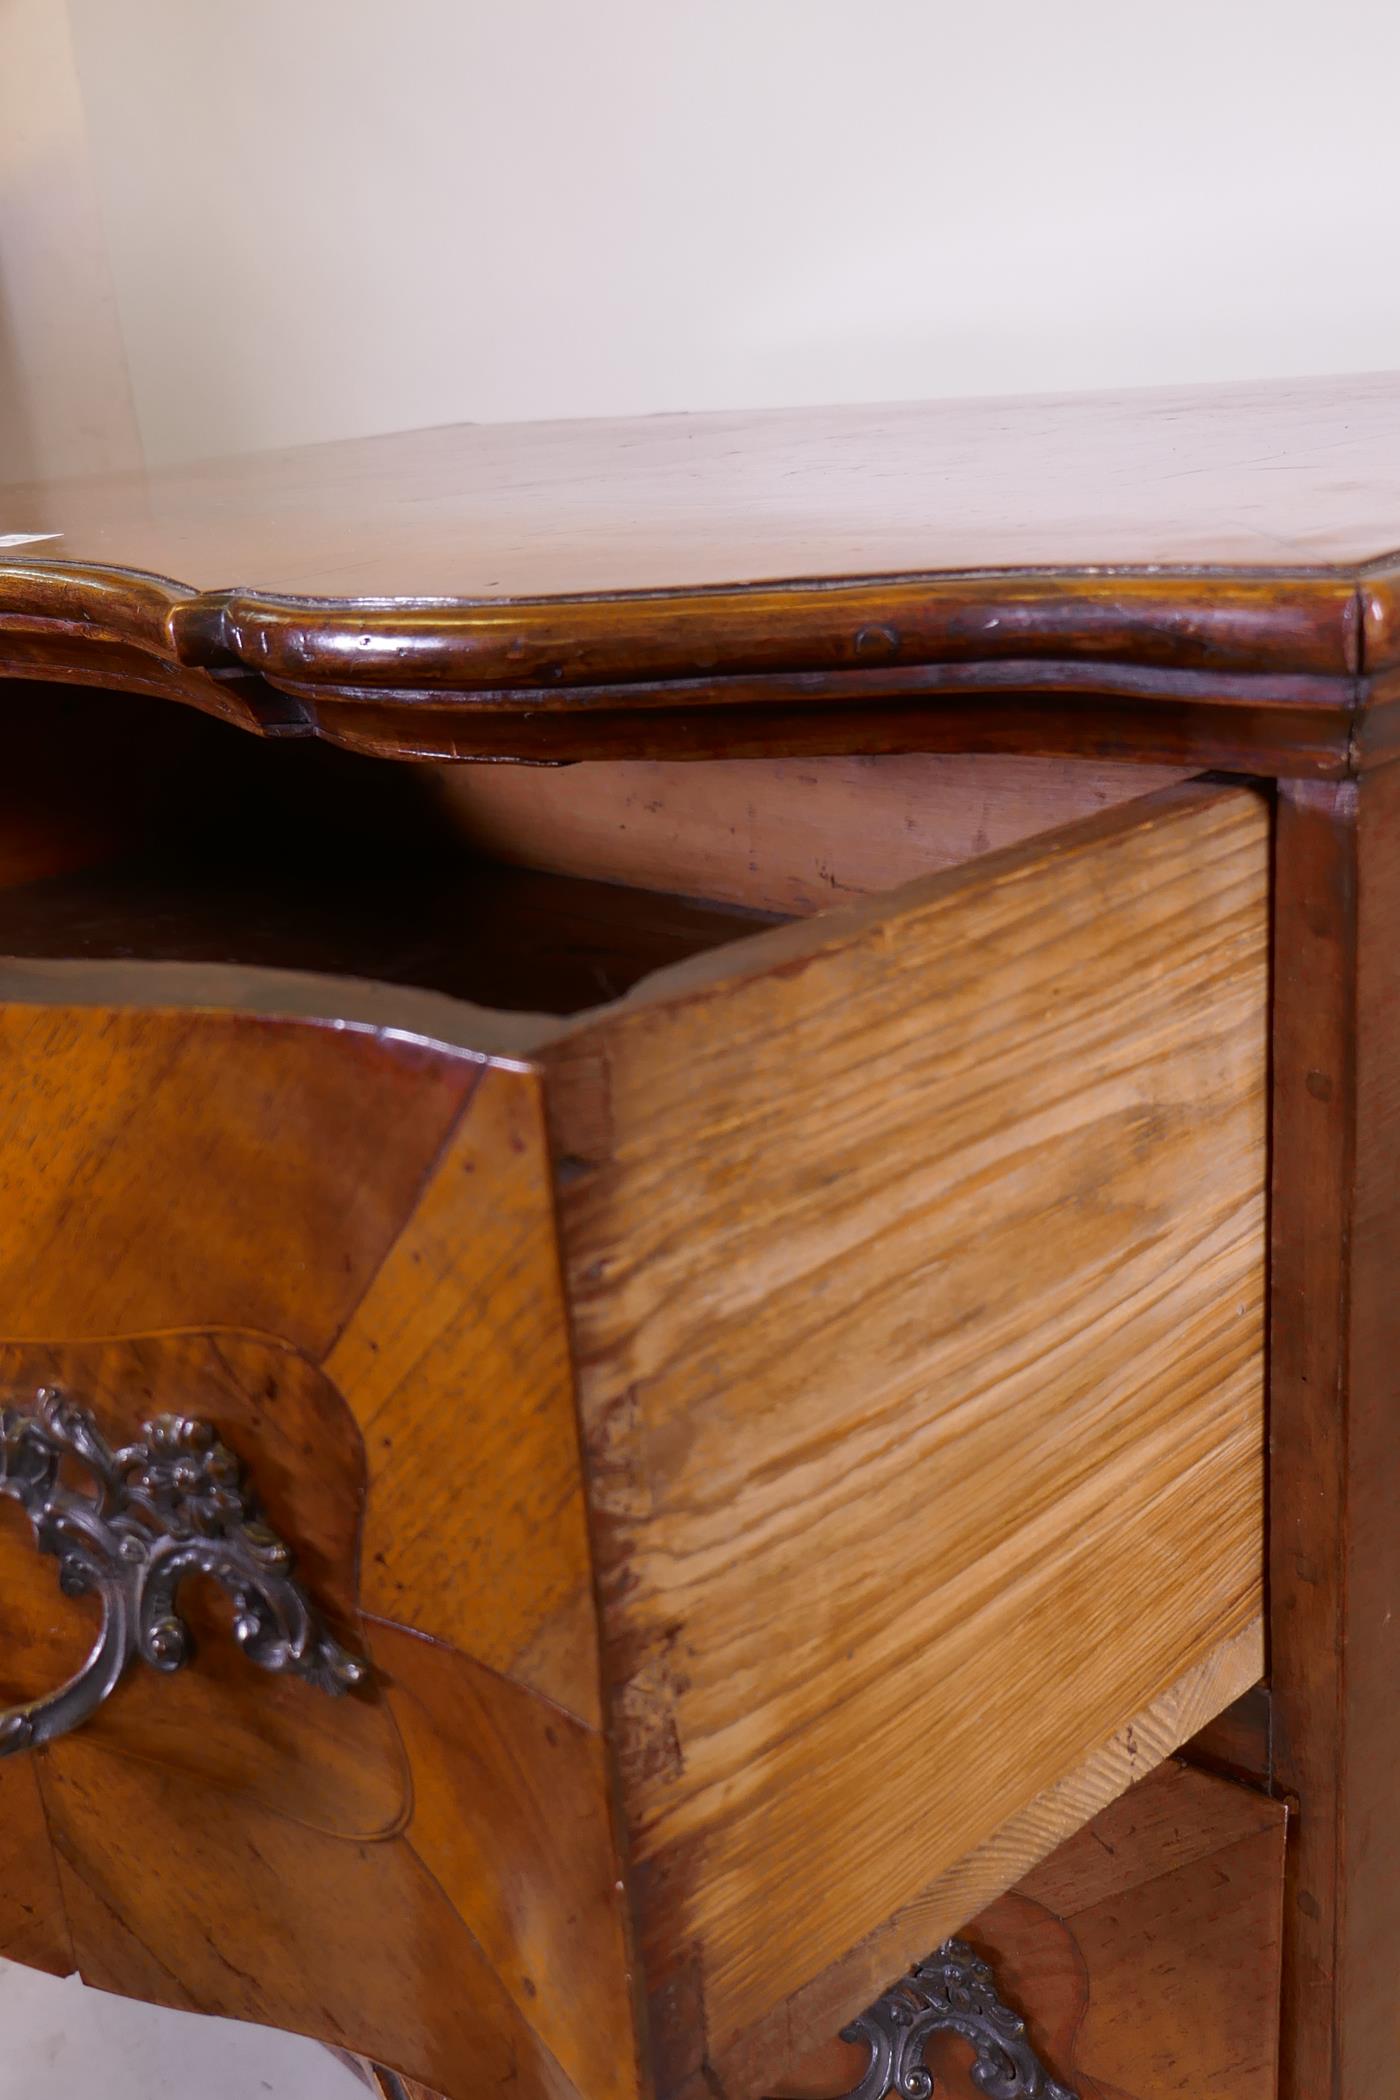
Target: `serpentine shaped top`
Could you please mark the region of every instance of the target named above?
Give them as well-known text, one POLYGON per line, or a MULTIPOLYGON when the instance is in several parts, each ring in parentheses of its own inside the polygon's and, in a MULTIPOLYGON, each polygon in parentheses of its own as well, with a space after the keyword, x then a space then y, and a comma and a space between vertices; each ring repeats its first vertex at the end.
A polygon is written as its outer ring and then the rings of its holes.
POLYGON ((1389 755, 1400 654, 1400 390, 1396 375, 1167 392, 428 430, 100 479, 0 488, 0 674, 162 692, 272 736, 312 735, 395 756, 557 758, 950 748, 1074 752, 1335 776, 1389 755))

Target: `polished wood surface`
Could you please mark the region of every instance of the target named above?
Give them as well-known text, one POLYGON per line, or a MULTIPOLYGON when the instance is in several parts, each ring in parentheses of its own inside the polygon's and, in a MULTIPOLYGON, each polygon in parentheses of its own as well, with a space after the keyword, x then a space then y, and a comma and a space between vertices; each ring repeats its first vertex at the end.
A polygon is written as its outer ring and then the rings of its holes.
POLYGON ((56 534, 44 554, 147 571, 204 591, 240 587, 307 598, 512 598, 693 588, 780 578, 1106 564, 1265 567, 1360 562, 1400 545, 1400 378, 1378 374, 1184 389, 510 425, 455 425, 133 474, 4 488, 5 530, 56 534))
MULTIPOLYGON (((637 2089, 619 1860, 612 1840, 580 1473, 536 1078, 444 1044, 341 1025, 331 979, 320 985, 330 1024, 199 1009, 198 973, 180 971, 182 1003, 160 1004, 172 973, 108 965, 108 1004, 73 1003, 83 968, 54 963, 50 980, 13 966, 0 1016, 0 1148, 6 1191, 0 1274, 0 1380, 8 1394, 56 1382, 89 1400, 115 1442, 160 1408, 202 1413, 227 1433, 320 1604, 376 1668, 371 1689, 337 1704, 252 1668, 196 1599, 197 1664, 167 1681, 138 1666, 89 1725, 3 1771, 17 1814, 5 1840, 24 1895, 4 1951, 77 1968, 93 1983, 158 2002, 284 2024, 398 2064, 455 2097, 506 2083, 538 2100, 631 2100, 637 2089)), ((52 1684, 88 1613, 59 1594, 55 1566, 6 1525, 3 1538, 7 1695, 52 1684)), ((276 1005, 272 981, 244 971, 246 999, 276 1005)))
MULTIPOLYGON (((28 1002, 12 977, 0 1013, 0 1146, 7 1200, 0 1209, 0 1333, 8 1337, 90 1337, 223 1325, 273 1335, 317 1360, 331 1346, 380 1266, 480 1074, 480 1064, 354 1030, 341 1032, 329 1057, 327 1031, 248 1016, 47 1003, 36 987, 28 1002)), ((81 971, 59 968, 54 981, 71 983, 81 971)))
MULTIPOLYGON (((1170 1764, 1107 1808, 959 1934, 992 1964, 999 1993, 1026 2021, 1046 2069, 1090 2100, 1276 2100, 1279 1974, 1286 1810, 1265 1797, 1170 1764)), ((866 2060, 863 2048, 833 2040, 776 2084, 773 2100, 812 2100, 847 2091, 866 2060)), ((966 2043, 939 2035, 926 2057, 942 2100, 979 2100, 966 2043)))
MULTIPOLYGON (((961 1924, 960 1936, 991 1964, 1002 1997, 1028 2021, 1031 2039, 1051 2073, 1072 2081, 1079 2100, 1277 2100, 1279 1978, 1287 1809, 1265 1797, 1169 1763, 1138 1782, 1047 1856, 1024 1880, 961 1924)), ((866 2067, 866 2048, 832 2037, 768 2082, 769 2100, 824 2100, 848 2093, 866 2067)), ((965 2043, 940 2035, 926 2056, 943 2100, 980 2100, 965 2043)), ((379 2100, 437 2100, 427 2089, 365 2064, 362 2075, 379 2100)), ((870 1992, 872 2004, 897 1971, 870 1992)))
POLYGON ((4 490, 4 510, 41 538, 0 565, 0 675, 163 693, 272 736, 313 736, 392 756, 556 759, 803 755, 935 749, 1009 751, 1332 777, 1395 752, 1400 720, 1400 379, 1377 375, 1187 392, 424 431, 137 476, 4 490))
MULTIPOLYGON (((1392 1333, 1397 1242, 1394 940, 1400 744, 1399 381, 1368 378, 1161 396, 419 435, 175 474, 6 494, 4 529, 63 533, 0 563, 0 674, 6 677, 0 946, 28 951, 0 968, 0 1331, 28 1377, 44 1350, 226 1391, 266 1449, 335 1406, 364 1449, 357 1625, 388 1655, 396 1638, 463 1673, 451 1712, 484 1717, 483 1679, 567 1723, 572 1782, 603 1753, 582 1503, 607 1566, 654 1515, 619 1457, 684 1372, 685 1302, 660 1306, 671 1355, 638 1354, 627 1391, 591 1424, 588 1480, 577 1469, 537 1079, 545 1066, 571 1232, 606 1170, 643 1187, 650 1120, 616 1115, 628 1041, 764 995, 784 1010, 823 954, 822 922, 735 944, 740 925, 623 904, 570 989, 540 941, 509 1012, 473 897, 523 930, 559 881, 668 882, 737 904, 805 913, 821 901, 1024 840, 1120 766, 1276 775, 1270 1687, 1200 1730, 1262 1667, 1253 1619, 1145 1696, 980 1843, 887 1905, 863 1941, 708 2049, 706 2099, 754 2100, 777 2063, 845 2018, 918 1949, 904 1924, 973 1909, 1174 1741, 1293 1800, 1280 2085, 1286 2100, 1372 2100, 1395 2085, 1396 1849, 1392 1333), (380 767, 325 743, 396 757, 625 760, 624 768, 480 782, 456 766, 380 767), (532 897, 448 869, 465 833, 546 885, 532 897), (433 1458, 422 1506, 398 1434, 407 1421, 433 1458), (260 1382, 280 1362, 281 1418, 258 1418, 260 1382), (250 974, 258 958, 368 978, 250 974), (483 1403, 468 1362, 478 1343, 503 1407, 483 1403), (473 1293, 501 1304, 478 1335, 461 1308, 473 1293), (200 711, 282 742, 275 752, 197 718, 200 711), (484 1177, 467 1132, 475 1115, 497 1163, 484 1177), (533 1427, 522 1448, 501 1426, 516 1403, 533 1427)), ((306 1964, 317 2011, 279 1974, 260 2015, 337 2033, 439 2082, 568 2091, 519 1971, 477 1955, 466 1839, 390 1822, 383 1805, 403 1774, 383 1753, 398 1686, 353 1719, 355 1755, 296 1758, 319 1734, 200 1729, 199 1689, 183 1687, 176 1777, 200 1818, 174 1845, 187 1873, 242 1886, 246 1843, 274 1862, 222 1956, 184 1891, 111 1911, 150 1858, 96 1804, 119 1793, 137 1819, 184 1816, 144 1757, 139 1687, 106 1715, 44 1810, 40 1761, 0 1765, 0 1931, 15 1952, 167 1998, 251 2010, 270 1947, 306 1964), (424 1952, 359 1992, 366 1906, 424 1952), (294 1884, 337 1918, 324 1946, 276 1909, 294 1884), (430 2005, 469 1972, 474 2015, 430 2005), (269 1804, 285 1780, 296 1824, 269 1804)), ((708 1689, 684 1657, 615 1639, 604 1644, 620 1742, 655 1750, 637 1798, 660 1798, 673 1757, 659 1713, 690 1723, 708 1689)), ((719 1929, 765 1888, 761 1849, 721 1881, 697 1852, 630 1870, 654 1953, 658 1917, 719 1929)), ((570 1289, 589 1321, 614 1306, 591 1390, 692 1250, 654 1237, 570 1289)), ((821 1101, 826 1142, 897 1095, 858 1053, 879 1019, 851 1008, 848 1083, 821 1101)), ((47 1668, 73 1630, 50 1585, 30 1596, 0 1670, 47 1668)), ((862 1376, 893 1372, 963 1245, 934 1263, 911 1321, 876 1333, 862 1376)), ((770 1941, 717 1938, 721 2002, 745 2009, 770 1941)), ((817 1161, 789 1209, 842 1226, 852 1183, 817 1161)), ((714 1262, 694 1333, 720 1331, 750 1282, 743 1264, 714 1262)), ((647 1484, 692 1484, 684 1435, 668 1417, 644 1449, 647 1484)), ((700 1035, 667 1084, 701 1102, 730 1066, 700 1035)), ((1111 988, 1145 997, 1184 952, 1171 918, 1169 955, 1146 943, 1111 988)), ((1081 933, 1145 899, 1110 872, 1082 905, 1081 933)), ((608 1613, 657 1611, 675 1571, 652 1560, 608 1613)), ((1018 1288, 1040 1289, 1070 1232, 1054 1220, 1020 1262, 1018 1288)), ((1019 1034, 1053 1080, 1059 991, 1019 1034)), ((768 1051, 786 1115, 813 1085, 799 1056, 768 1051)), ((661 2005, 656 2033, 704 2031, 684 1994, 661 2005)), ((1202 1050, 1191 1099, 1219 1099, 1219 1069, 1202 1050)), ((778 1920, 774 1971, 795 1963, 796 1928, 778 1920)), ((433 1785, 482 1749, 452 1739, 433 1785)), ((208 1691, 240 1680, 207 1643, 208 1691)), ((1100 1179, 1152 1171, 1129 1146, 1100 1179)), ((989 1027, 1001 993, 968 978, 989 1027)), ((816 1940, 835 1915, 817 1871, 816 1940)), ((845 1313, 841 1264, 817 1279, 845 1313)), ((0 1562, 24 1541, 0 1520, 0 1562)), ((945 954, 928 983, 954 996, 945 954)))
POLYGON ((325 1360, 327 1372, 349 1394, 377 1461, 360 1568, 364 1608, 454 1644, 596 1727, 600 1724, 599 1668, 583 1495, 573 1420, 572 1376, 537 1090, 523 1075, 493 1067, 482 1076, 470 1110, 444 1147, 407 1223, 325 1360), (491 1205, 491 1230, 482 1232, 478 1204, 491 1205))
POLYGON ((748 944, 674 969, 539 1052, 546 1065, 605 1632, 604 1667, 637 1882, 660 2091, 674 2092, 701 2067, 722 2087, 750 2032, 1074 1765, 1260 1607, 1269 811, 1249 791, 1180 788, 748 944), (1014 1730, 988 1724, 988 1667, 1019 1715, 1014 1730), (1079 1629, 1074 1670, 1063 1666, 1067 1624, 1079 1629))
MULTIPOLYGON (((10 1960, 58 1975, 68 1975, 77 1966, 47 1825, 36 1763, 21 1758, 0 1762, 0 1951, 10 1960)), ((0 1551, 0 1567, 6 1567, 7 1557, 0 1551)))
POLYGON ((1272 1533, 1272 1669, 1276 1782, 1301 1801, 1293 1858, 1285 1973, 1285 2100, 1309 2100, 1319 2090, 1354 2100, 1391 2090, 1397 2077, 1394 1971, 1400 1936, 1400 1822, 1393 1776, 1400 1719, 1400 1633, 1393 1615, 1400 1574, 1394 1491, 1400 1452, 1394 1396, 1400 1317, 1394 1286, 1400 1193, 1400 941, 1400 771, 1391 766, 1364 783, 1280 795, 1276 953, 1272 1533))
POLYGON ((80 1731, 44 1757, 43 1789, 78 1964, 90 1983, 154 2002, 286 2026, 414 2067, 432 2087, 462 2100, 495 2086, 556 2100, 635 2094, 635 2063, 627 2040, 613 1865, 595 1799, 604 1782, 599 1739, 508 1681, 402 1631, 369 1626, 369 1647, 419 1773, 460 1773, 462 1784, 418 1803, 407 1828, 372 1842, 351 1843, 217 1788, 182 1782, 177 1791, 159 1769, 106 1754, 80 1731), (515 1959, 497 1959, 503 1934, 515 1959), (523 1962, 553 1965, 537 1977, 523 1962))
POLYGON ((738 588, 728 592, 436 605, 256 599, 77 565, 0 564, 0 676, 162 694, 276 739, 317 736, 356 751, 398 758, 576 760, 944 750, 1042 754, 1291 774, 1337 774, 1390 750, 1400 694, 1368 662, 1369 614, 1400 586, 1349 571, 1234 573, 1015 572, 738 588))

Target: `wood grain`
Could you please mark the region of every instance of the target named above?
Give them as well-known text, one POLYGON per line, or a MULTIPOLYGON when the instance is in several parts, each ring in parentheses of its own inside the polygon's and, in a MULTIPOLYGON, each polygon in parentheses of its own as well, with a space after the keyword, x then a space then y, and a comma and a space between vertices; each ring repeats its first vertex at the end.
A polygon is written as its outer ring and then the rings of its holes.
POLYGON ((82 1972, 91 1983, 156 2002, 285 2026, 429 2068, 439 2086, 467 2093, 517 2077, 524 2093, 562 2095, 574 2090, 536 2046, 448 1904, 403 1843, 374 1845, 358 1856, 292 1823, 253 1814, 219 1794, 197 1797, 201 1813, 172 1831, 148 1828, 151 1782, 142 1768, 104 1760, 79 1738, 61 1776, 48 1779, 46 1790, 82 1972), (144 1866, 145 1848, 156 1835, 173 1843, 165 1876, 158 1880, 144 1866))
POLYGON ((180 1327, 236 1326, 270 1333, 314 1355, 329 1346, 373 1276, 477 1076, 478 1065, 363 1032, 322 1030, 254 1016, 5 1003, 0 1021, 0 1336, 92 1336, 180 1327))
POLYGON ((370 1628, 371 1649, 410 1748, 419 1785, 408 1827, 356 1845, 270 1812, 196 1776, 175 1791, 159 1765, 114 1754, 81 1731, 38 1760, 79 1967, 89 1982, 150 2001, 289 2027, 374 2057, 460 2100, 501 2084, 527 2100, 630 2100, 639 2090, 629 2042, 623 1923, 606 1812, 602 1746, 592 1732, 466 1659, 390 1627, 370 1628))
MULTIPOLYGON (((447 1639, 597 1722, 596 1644, 572 1391, 538 1083, 528 1072, 412 1037, 413 997, 386 1002, 383 1032, 217 1009, 229 999, 287 1000, 286 984, 263 975, 114 966, 94 972, 57 966, 9 975, 0 1020, 0 1335, 90 1340, 163 1327, 241 1329, 245 1342, 153 1343, 150 1361, 118 1340, 77 1372, 131 1411, 160 1394, 180 1406, 207 1387, 210 1415, 237 1426, 244 1392, 277 1375, 296 1386, 308 1466, 324 1447, 325 1502, 338 1511, 346 1554, 368 1492, 362 1595, 369 1607, 447 1639), (280 1338, 243 1377, 219 1378, 256 1329, 280 1338)), ((349 1017, 344 988, 329 980, 298 988, 328 1016, 349 1017)), ((292 1469, 259 1428, 255 1455, 276 1489, 292 1469)), ((473 1029, 474 1010, 438 1001, 425 1024, 473 1029)), ((287 1533, 317 1539, 323 1527, 292 1506, 287 1533)), ((41 1370, 16 1362, 12 1375, 37 1384, 41 1370)))
POLYGON ((909 1961, 909 1947, 931 1948, 964 1928, 964 1924, 1129 1788, 1135 1786, 1187 1739, 1202 1717, 1215 1711, 1262 1666, 1263 1624, 1258 1619, 1242 1633, 1221 1642, 1102 1746, 936 1879, 886 1923, 865 1937, 846 1957, 789 1997, 769 2018, 748 2031, 742 2048, 727 2057, 722 2091, 748 2097, 771 2084, 773 2065, 791 2064, 818 2038, 834 2034, 881 1993, 909 1961))
POLYGON ((0 1957, 57 1975, 70 1974, 76 1965, 50 1841, 35 1761, 12 1757, 0 1763, 0 1957))
MULTIPOLYGON (((134 1671, 93 1722, 26 1763, 41 1785, 77 1967, 93 1982, 165 2003, 279 2023, 369 2055, 460 2099, 507 2083, 526 2100, 633 2100, 639 2075, 606 1750, 597 1729, 598 1677, 578 1450, 537 1078, 406 1032, 414 994, 383 1031, 218 1009, 216 988, 275 1003, 276 978, 127 964, 92 973, 57 965, 20 974, 28 1003, 0 1006, 0 1176, 7 1196, 0 1273, 1 1384, 21 1394, 54 1379, 90 1402, 115 1439, 161 1407, 206 1414, 237 1450, 316 1598, 376 1665, 369 1690, 339 1704, 250 1668, 196 1597, 197 1660, 170 1681, 134 1671), (364 1619, 362 1586, 375 1600, 449 1630, 484 1659, 364 1619), (209 1325, 141 1334, 127 1324, 179 1316, 209 1325)), ((5 1596, 14 1668, 61 1677, 61 1643, 85 1629, 81 1606, 59 1597, 53 1563, 30 1549, 5 1596)), ((23 1901, 38 1906, 44 1885, 42 1827, 21 1826, 23 1901)), ((322 1013, 337 1015, 340 986, 324 980, 322 1013)))
POLYGON ((1355 786, 1280 794, 1277 886, 1271 1508, 1272 1667, 1276 1785, 1299 1800, 1286 1938, 1282 2091, 1287 2100, 1359 2100, 1387 2090, 1396 2080, 1394 1950, 1400 1939, 1400 1824, 1394 1789, 1394 1746, 1400 1726, 1400 1634, 1393 1619, 1400 1569, 1393 1487, 1399 1456, 1393 1395, 1400 1327, 1394 1282, 1400 1195, 1400 1104, 1395 1047, 1400 1019, 1400 772, 1391 766, 1355 786))
POLYGON ((692 2074, 702 2033, 715 2078, 752 2027, 1080 1761, 1261 1605, 1262 1307, 1268 811, 1248 792, 1179 789, 823 919, 761 935, 743 950, 664 973, 630 1001, 546 1049, 605 1635, 604 1665, 635 1870, 661 2092, 692 2074), (988 1660, 1019 1725, 987 1729, 988 1660), (1063 1670, 1064 1626, 1080 1630, 1072 1681, 1063 1670))
POLYGON ((312 608, 226 592, 198 595, 151 578, 82 564, 0 565, 0 678, 87 684, 180 700, 268 738, 316 736, 358 752, 398 758, 564 761, 941 751, 1084 757, 1187 768, 1334 777, 1394 739, 1395 694, 1377 687, 1373 722, 1361 670, 1360 579, 1350 571, 1136 575, 1099 569, 1001 577, 937 575, 872 583, 745 586, 733 592, 517 602, 508 616, 479 600, 430 606, 324 600, 312 608))
MULTIPOLYGON (((1274 2100, 1277 2092, 1279 1956, 1283 1894, 1284 1814, 1278 1805, 1237 1789, 1216 1830, 1195 1800, 1173 1802, 1165 1815, 1130 1795, 1024 1884, 1018 1896, 1003 1899, 968 1929, 974 1944, 993 1961, 1012 2002, 1037 2005, 1047 2059, 1063 2066, 1084 2100, 1274 2100), (1047 1915, 1065 1925, 1057 1960, 1058 2001, 1036 1983, 1029 1956, 1051 1952, 1044 1944, 1047 1915), (1089 1852, 1115 1851, 1112 1877, 1095 1877, 1089 1852), (1203 1819, 1199 1852, 1182 1825, 1183 1813, 1203 1819)), ((948 2100, 977 2100, 965 2053, 944 2040, 939 2053, 948 2100)), ((1194 1776, 1191 1793, 1219 1783, 1194 1776)))
POLYGON ((346 1394, 373 1452, 373 1487, 367 1515, 362 1594, 367 1609, 445 1639, 599 1726, 598 1652, 566 1322, 556 1251, 539 1085, 534 1076, 497 1067, 486 1073, 407 1223, 325 1363, 346 1394))
POLYGON ((596 763, 561 769, 509 766, 440 768, 438 789, 466 841, 507 861, 790 914, 810 914, 1030 837, 1087 813, 1152 791, 1183 776, 1161 768, 935 755, 909 758, 596 763))
MULTIPOLYGON (((417 1775, 412 1847, 467 1928, 518 2010, 586 2099, 610 2100, 639 2090, 639 2043, 633 2028, 625 1904, 612 1823, 610 1761, 599 1737, 544 1701, 434 1643, 377 1628, 373 1650, 395 1680, 394 1704, 417 1775)), ((452 2088, 470 2100, 470 2087, 452 2088)))
MULTIPOLYGON (((1348 1469, 1351 1284, 1349 1255, 1357 1170, 1358 892, 1358 789, 1348 786, 1325 793, 1280 793, 1278 809, 1274 1136, 1274 1232, 1271 1307, 1271 1635, 1277 1784, 1295 1794, 1301 1810, 1291 1852, 1284 1963, 1281 2092, 1285 2100, 1309 2100, 1317 2091, 1348 2100, 1390 2076, 1388 2036, 1379 2055, 1373 2021, 1390 2027, 1389 1998, 1375 2003, 1358 2071, 1348 2087, 1349 2036, 1343 1969, 1348 1918, 1344 1855, 1351 1735, 1345 1710, 1344 1665, 1351 1495, 1366 1488, 1348 1469)), ((1393 1131, 1385 1124, 1367 1140, 1393 1146, 1393 1131)))
MULTIPOLYGON (((1261 1796, 1171 1763, 1135 1786, 1049 1856, 1013 1890, 976 1916, 959 1934, 992 1963, 1000 1993, 1025 2018, 1043 2063, 1086 2100, 1275 2100, 1285 1810, 1261 1796)), ((773 2100, 811 2100, 850 2089, 866 2058, 863 2048, 833 2040, 776 2083, 773 2100)), ((966 2043, 938 2036, 926 2059, 946 2100, 977 2100, 966 2043)))

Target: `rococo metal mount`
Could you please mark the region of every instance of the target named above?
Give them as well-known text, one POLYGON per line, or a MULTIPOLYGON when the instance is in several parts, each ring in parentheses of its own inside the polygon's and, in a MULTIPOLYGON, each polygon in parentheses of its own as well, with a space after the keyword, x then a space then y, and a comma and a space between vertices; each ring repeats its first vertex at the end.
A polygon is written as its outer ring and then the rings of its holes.
POLYGON ((1048 2075, 1029 2040, 1024 2021, 998 1997, 991 1968, 966 1943, 949 1938, 841 2033, 843 2041, 864 2042, 871 2052, 868 2070, 844 2100, 883 2100, 890 2094, 901 2100, 932 2100, 936 2081, 924 2061, 925 2045, 936 2032, 954 2032, 972 2044, 975 2052, 971 2081, 992 2100, 1076 2100, 1076 2096, 1048 2075))
MULTIPOLYGON (((40 1388, 29 1406, 0 1405, 0 1489, 29 1515, 38 1548, 58 1559, 60 1587, 69 1595, 97 1594, 103 1610, 99 1634, 83 1668, 48 1696, 0 1712, 0 1756, 43 1743, 76 1728, 112 1693, 134 1653, 159 1672, 175 1672, 191 1654, 190 1631, 177 1610, 177 1587, 188 1574, 212 1576, 234 1600, 234 1636, 250 1659, 265 1669, 293 1674, 334 1695, 364 1682, 367 1667, 332 1638, 293 1576, 291 1550, 263 1519, 237 1459, 206 1420, 164 1413, 143 1424, 141 1440, 115 1450, 103 1439, 90 1412, 54 1388, 40 1388), (71 1487, 63 1477, 64 1461, 77 1461, 93 1483, 90 1494, 71 1487)), ((923 2057, 935 2033, 954 2032, 974 2047, 973 2082, 990 2100, 1076 2100, 1046 2072, 1028 2037, 1023 2019, 999 1998, 990 1967, 966 1943, 949 1938, 843 2031, 842 2039, 867 2045, 868 2069, 844 2100, 934 2100, 936 2082, 923 2057)))
POLYGON ((301 1587, 292 1578, 292 1551, 263 1519, 236 1459, 205 1420, 164 1413, 143 1424, 141 1440, 114 1451, 103 1439, 90 1412, 53 1388, 40 1388, 30 1406, 0 1405, 0 1489, 29 1515, 39 1549, 58 1558, 60 1586, 67 1595, 96 1594, 103 1622, 84 1666, 53 1694, 0 1711, 0 1756, 61 1736, 87 1719, 114 1689, 134 1654, 162 1673, 178 1670, 193 1650, 190 1633, 176 1606, 177 1589, 186 1575, 210 1575, 229 1593, 235 1606, 234 1637, 251 1660, 267 1670, 291 1673, 334 1695, 364 1682, 368 1668, 330 1636, 301 1587), (94 1485, 91 1494, 70 1487, 63 1477, 64 1460, 77 1460, 94 1485))

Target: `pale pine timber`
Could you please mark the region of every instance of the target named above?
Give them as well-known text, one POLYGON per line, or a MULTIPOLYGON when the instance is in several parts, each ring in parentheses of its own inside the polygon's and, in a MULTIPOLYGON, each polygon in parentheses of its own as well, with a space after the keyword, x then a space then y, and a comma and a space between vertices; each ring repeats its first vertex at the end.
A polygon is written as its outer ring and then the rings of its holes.
POLYGON ((661 2093, 686 2090, 701 2070, 719 2089, 790 1995, 850 1959, 853 1948, 1260 1612, 1268 809, 1250 791, 1184 787, 746 946, 681 965, 541 1053, 548 1070, 611 1702, 661 2093))

